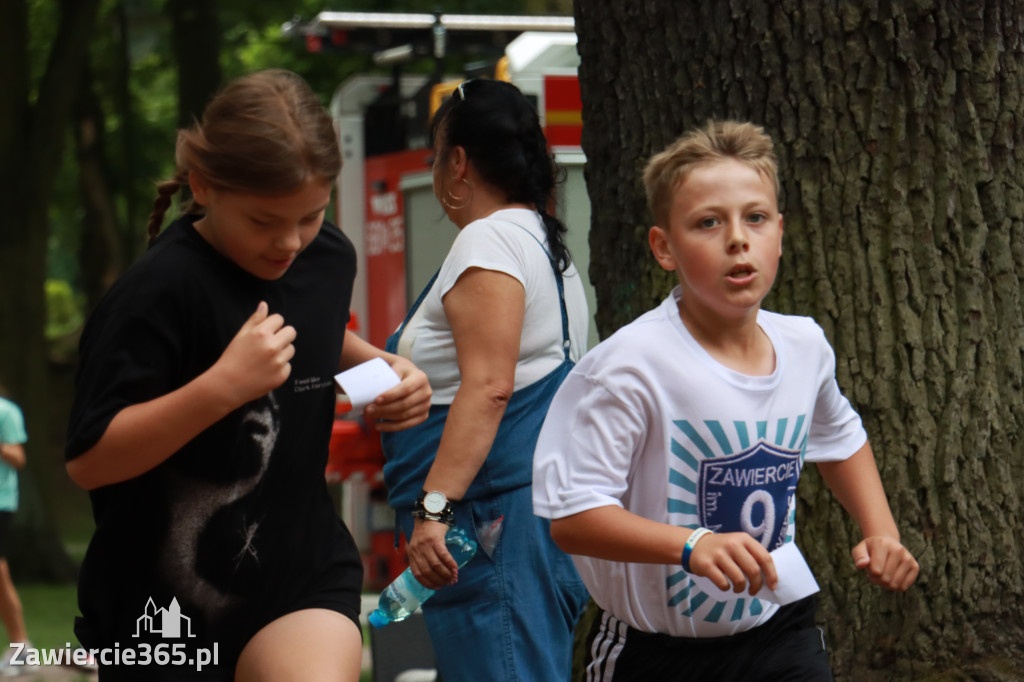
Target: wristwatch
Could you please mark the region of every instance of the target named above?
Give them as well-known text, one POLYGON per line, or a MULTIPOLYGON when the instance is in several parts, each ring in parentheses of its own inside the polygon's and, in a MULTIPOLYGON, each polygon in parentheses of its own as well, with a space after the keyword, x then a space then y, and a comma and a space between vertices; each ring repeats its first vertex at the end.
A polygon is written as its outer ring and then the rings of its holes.
POLYGON ((440 522, 453 526, 455 522, 453 510, 449 501, 443 493, 436 491, 429 492, 424 489, 417 498, 413 514, 417 518, 440 522))

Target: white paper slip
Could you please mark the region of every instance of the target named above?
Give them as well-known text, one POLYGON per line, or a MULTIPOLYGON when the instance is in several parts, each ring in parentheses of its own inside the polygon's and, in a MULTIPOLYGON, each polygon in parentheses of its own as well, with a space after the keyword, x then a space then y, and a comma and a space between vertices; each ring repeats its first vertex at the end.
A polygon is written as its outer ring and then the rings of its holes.
POLYGON ((360 412, 378 396, 385 391, 400 383, 400 378, 383 358, 375 358, 335 375, 335 380, 342 392, 346 394, 352 403, 352 412, 360 412))
MULTIPOLYGON (((771 553, 778 577, 778 584, 776 590, 771 590, 765 585, 753 596, 782 605, 791 603, 815 593, 820 589, 808 565, 794 542, 788 542, 771 553)), ((691 577, 700 590, 719 600, 730 599, 745 595, 730 591, 725 592, 716 587, 712 581, 703 577, 691 575, 691 577)))

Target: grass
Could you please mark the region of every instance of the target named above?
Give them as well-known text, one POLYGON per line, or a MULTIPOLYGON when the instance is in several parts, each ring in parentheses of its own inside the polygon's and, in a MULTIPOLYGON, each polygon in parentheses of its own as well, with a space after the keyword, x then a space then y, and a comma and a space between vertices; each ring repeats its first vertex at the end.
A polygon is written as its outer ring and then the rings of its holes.
MULTIPOLYGON (((64 648, 69 642, 74 648, 78 643, 73 631, 74 618, 78 614, 75 585, 27 584, 15 586, 21 599, 28 633, 35 648, 64 648)), ((3 642, 5 648, 9 641, 5 632, 3 642)))
MULTIPOLYGON (((69 642, 72 648, 76 648, 78 643, 73 631, 74 616, 78 614, 75 584, 60 585, 48 584, 26 584, 16 586, 22 602, 27 628, 33 646, 37 649, 64 649, 69 642)), ((84 674, 74 678, 75 682, 87 682, 90 678, 84 674)), ((27 675, 16 678, 25 682, 33 682, 36 678, 27 675)), ((2 642, 4 649, 10 643, 5 631, 2 642)))

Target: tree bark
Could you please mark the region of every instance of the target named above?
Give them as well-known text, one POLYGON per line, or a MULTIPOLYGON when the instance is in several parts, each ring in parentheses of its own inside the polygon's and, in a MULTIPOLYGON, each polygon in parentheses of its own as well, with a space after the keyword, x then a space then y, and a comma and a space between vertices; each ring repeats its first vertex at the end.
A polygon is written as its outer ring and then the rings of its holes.
POLYGON ((591 274, 597 288, 599 328, 604 336, 663 299, 673 281, 660 275, 646 245, 650 221, 639 176, 647 157, 707 118, 731 118, 761 123, 774 138, 780 165, 785 233, 781 271, 766 309, 814 316, 836 348, 838 383, 864 419, 904 542, 922 563, 920 579, 905 596, 882 592, 854 571, 848 552, 860 536, 810 467, 799 490, 799 544, 822 585, 820 617, 826 627, 837 680, 910 680, 946 671, 959 679, 1013 679, 1024 666, 1023 496, 1024 492, 1024 332, 1021 290, 1024 273, 1024 125, 1020 120, 1024 66, 1024 3, 1014 0, 823 3, 804 0, 612 3, 576 0, 587 180, 592 203, 591 274))
POLYGON ((222 73, 220 62, 221 32, 218 16, 216 0, 168 0, 167 7, 171 15, 173 50, 178 66, 179 128, 189 128, 201 115, 208 101, 221 85, 222 73))
MULTIPOLYGON (((137 227, 137 197, 133 189, 132 179, 136 177, 138 157, 134 103, 130 85, 131 81, 130 34, 128 17, 125 2, 120 0, 113 11, 116 40, 116 55, 114 73, 115 88, 114 109, 121 122, 121 140, 120 147, 121 171, 118 183, 123 189, 125 210, 123 215, 126 234, 133 234, 137 227)), ((134 249, 121 247, 119 251, 128 257, 122 256, 122 262, 132 261, 134 254, 134 249)), ((121 236, 122 247, 127 240, 129 244, 143 243, 141 236, 138 240, 127 238, 124 232, 121 236)), ((90 312, 94 306, 90 305, 87 310, 90 312)))
POLYGON ((95 82, 89 63, 83 66, 74 111, 74 136, 78 166, 79 186, 83 204, 79 256, 80 280, 86 299, 86 310, 91 311, 100 298, 113 283, 125 266, 125 258, 121 248, 121 238, 118 228, 110 171, 106 159, 106 122, 103 109, 95 90, 95 82))

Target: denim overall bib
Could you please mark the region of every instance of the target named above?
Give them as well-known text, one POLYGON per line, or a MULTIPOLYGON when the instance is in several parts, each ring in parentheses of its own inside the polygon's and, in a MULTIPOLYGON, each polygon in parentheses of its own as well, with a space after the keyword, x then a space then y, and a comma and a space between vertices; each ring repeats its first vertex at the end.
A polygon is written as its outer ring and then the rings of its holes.
MULTIPOLYGON (((574 364, 570 359, 568 323, 561 272, 552 261, 561 307, 564 361, 543 379, 512 393, 489 455, 462 500, 452 503, 456 524, 480 543, 477 532, 503 516, 501 532, 491 555, 482 549, 460 570, 457 584, 441 588, 422 608, 441 675, 446 682, 519 680, 530 681, 565 680, 570 676, 574 625, 584 609, 588 595, 570 557, 561 551, 550 538, 550 522, 532 514, 532 460, 537 438, 552 397, 574 364)), ((432 404, 427 421, 409 430, 382 434, 385 456, 384 476, 391 506, 396 509, 397 522, 408 539, 412 533, 414 519, 411 513, 437 451, 449 406, 432 404)), ((387 340, 386 349, 395 354, 400 336, 434 283, 433 278, 414 304, 400 328, 387 340)))

